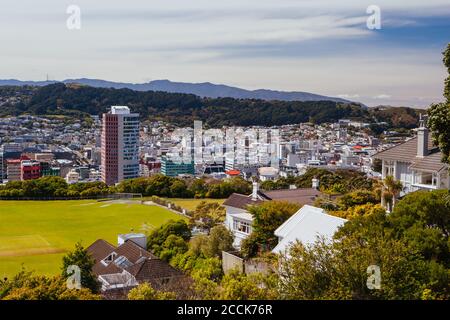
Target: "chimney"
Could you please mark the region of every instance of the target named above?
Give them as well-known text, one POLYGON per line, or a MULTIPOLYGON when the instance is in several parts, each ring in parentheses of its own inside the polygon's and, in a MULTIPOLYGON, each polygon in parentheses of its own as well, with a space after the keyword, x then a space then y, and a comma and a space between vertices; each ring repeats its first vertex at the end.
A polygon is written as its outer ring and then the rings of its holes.
POLYGON ((253 184, 252 196, 252 200, 256 201, 258 198, 258 194, 259 186, 258 182, 254 181, 253 184))
POLYGON ((319 179, 316 177, 315 176, 312 180, 312 188, 318 190, 319 188, 319 179))
POLYGON ((426 118, 421 116, 423 115, 421 113, 420 118, 419 127, 417 133, 417 157, 421 157, 422 158, 428 155, 429 151, 428 150, 428 144, 429 132, 427 127, 426 126, 426 118))

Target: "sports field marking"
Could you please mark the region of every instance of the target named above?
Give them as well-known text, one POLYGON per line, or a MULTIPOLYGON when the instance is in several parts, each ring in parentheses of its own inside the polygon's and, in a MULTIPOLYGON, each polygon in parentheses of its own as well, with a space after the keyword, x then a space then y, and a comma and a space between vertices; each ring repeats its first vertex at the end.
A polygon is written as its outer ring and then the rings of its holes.
POLYGON ((24 235, 20 236, 0 237, 0 253, 3 251, 16 250, 34 248, 51 247, 51 245, 45 238, 38 234, 32 235, 24 235))
POLYGON ((101 208, 108 207, 112 204, 106 204, 101 206, 99 207, 101 208))
POLYGON ((65 251, 51 246, 51 245, 45 238, 38 234, 33 235, 28 235, 5 237, 0 237, 0 257, 22 256, 27 255, 47 254, 52 253, 60 253, 65 251))
POLYGON ((47 248, 33 248, 16 250, 2 251, 0 253, 0 257, 18 257, 23 256, 38 255, 53 254, 66 252, 66 250, 57 248, 49 247, 47 248))

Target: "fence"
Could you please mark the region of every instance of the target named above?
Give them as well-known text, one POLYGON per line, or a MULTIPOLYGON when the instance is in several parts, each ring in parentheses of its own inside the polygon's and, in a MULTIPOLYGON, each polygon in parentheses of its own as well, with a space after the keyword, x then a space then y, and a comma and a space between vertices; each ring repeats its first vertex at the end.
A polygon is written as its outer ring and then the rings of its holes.
POLYGON ((65 197, 4 197, 0 196, 0 200, 21 201, 43 201, 74 200, 111 200, 104 195, 100 195, 98 196, 87 196, 81 197, 83 196, 65 197))
POLYGON ((151 201, 161 206, 163 206, 169 209, 177 212, 183 215, 189 215, 189 211, 185 209, 180 206, 176 205, 176 204, 159 197, 155 196, 151 196, 151 201))
POLYGON ((93 196, 80 196, 48 197, 24 197, 26 196, 20 197, 0 196, 0 200, 23 201, 52 201, 75 200, 89 200, 106 201, 124 199, 132 199, 137 198, 142 199, 142 194, 128 194, 118 193, 116 194, 105 194, 93 196))

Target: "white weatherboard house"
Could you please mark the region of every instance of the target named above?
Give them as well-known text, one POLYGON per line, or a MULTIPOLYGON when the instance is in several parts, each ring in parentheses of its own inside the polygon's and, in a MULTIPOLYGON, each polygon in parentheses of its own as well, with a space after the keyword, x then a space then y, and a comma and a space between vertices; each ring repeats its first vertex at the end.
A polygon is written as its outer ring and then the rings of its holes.
POLYGON ((345 219, 329 215, 322 209, 308 205, 305 205, 292 216, 275 231, 275 235, 278 237, 279 241, 278 245, 271 251, 274 253, 281 253, 286 252, 290 245, 298 241, 306 246, 314 244, 318 238, 325 238, 326 241, 330 241, 335 233, 347 220, 345 219))
POLYGON ((312 204, 319 195, 320 197, 321 193, 318 189, 318 182, 315 178, 314 188, 293 189, 266 191, 260 191, 257 181, 253 183, 253 191, 251 195, 246 195, 233 193, 223 204, 226 209, 226 216, 225 225, 234 234, 234 241, 233 246, 236 248, 240 248, 241 241, 249 236, 252 231, 253 216, 247 210, 249 206, 262 204, 265 201, 276 200, 299 204, 299 205, 312 204))
POLYGON ((419 128, 417 130, 417 137, 393 147, 375 154, 373 158, 382 160, 382 179, 388 176, 392 176, 403 184, 403 190, 400 195, 402 196, 408 193, 423 189, 427 190, 446 189, 450 188, 449 166, 441 162, 442 154, 432 141, 431 135, 425 124, 425 120, 421 119, 419 128))
POLYGON ((234 238, 233 247, 239 248, 242 241, 250 235, 252 231, 253 216, 247 211, 247 206, 257 205, 265 201, 264 197, 259 194, 256 181, 253 185, 253 192, 250 196, 233 193, 224 203, 226 210, 225 226, 234 234, 234 238))

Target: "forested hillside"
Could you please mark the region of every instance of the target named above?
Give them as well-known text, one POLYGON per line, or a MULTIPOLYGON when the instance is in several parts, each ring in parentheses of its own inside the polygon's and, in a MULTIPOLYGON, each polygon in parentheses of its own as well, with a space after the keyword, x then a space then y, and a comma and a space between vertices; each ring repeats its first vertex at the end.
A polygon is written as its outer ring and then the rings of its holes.
MULTIPOLYGON (((143 92, 124 89, 96 88, 75 84, 55 84, 42 87, 0 87, 1 102, 0 109, 0 116, 25 114, 46 115, 60 115, 83 116, 87 114, 99 115, 107 111, 111 105, 127 105, 135 112, 139 113, 143 119, 150 118, 168 121, 178 125, 192 125, 192 120, 201 120, 213 127, 219 127, 225 125, 279 125, 306 122, 310 121, 316 123, 333 122, 343 118, 347 118, 371 122, 385 122, 395 126, 398 122, 393 123, 392 111, 388 109, 369 109, 358 104, 327 101, 290 102, 286 101, 269 101, 249 99, 217 98, 201 98, 196 95, 149 91, 143 92)), ((407 127, 415 127, 417 119, 412 116, 417 113, 414 109, 404 108, 398 111, 406 114, 401 125, 407 127)))

